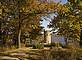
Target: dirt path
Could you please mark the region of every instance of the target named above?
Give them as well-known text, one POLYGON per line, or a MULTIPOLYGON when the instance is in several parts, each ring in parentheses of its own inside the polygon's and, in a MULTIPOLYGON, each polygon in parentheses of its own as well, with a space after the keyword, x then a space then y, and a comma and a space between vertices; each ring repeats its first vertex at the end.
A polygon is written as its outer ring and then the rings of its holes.
POLYGON ((21 49, 10 50, 3 52, 0 53, 0 58, 1 56, 0 60, 5 60, 3 59, 8 60, 42 60, 42 56, 43 56, 41 51, 44 50, 50 50, 48 49, 38 49, 26 48, 19 48, 21 49))

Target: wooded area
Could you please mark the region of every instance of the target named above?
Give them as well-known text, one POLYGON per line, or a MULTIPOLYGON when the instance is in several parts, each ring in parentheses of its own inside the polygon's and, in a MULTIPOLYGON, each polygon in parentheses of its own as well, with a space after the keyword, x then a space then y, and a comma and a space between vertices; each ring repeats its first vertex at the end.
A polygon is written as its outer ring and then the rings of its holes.
POLYGON ((1 36, 0 42, 0 46, 1 48, 5 47, 9 47, 10 48, 14 46, 15 47, 19 47, 20 49, 22 41, 24 44, 26 40, 24 39, 29 38, 31 39, 29 40, 38 40, 41 35, 41 32, 43 28, 41 25, 40 21, 42 21, 41 18, 43 16, 48 16, 48 14, 55 13, 53 14, 58 13, 57 17, 54 17, 53 21, 52 19, 49 26, 50 27, 55 28, 52 30, 58 29, 58 33, 61 35, 62 35, 70 40, 76 40, 81 41, 80 37, 82 32, 81 33, 82 27, 82 1, 80 0, 67 0, 69 1, 65 4, 64 5, 60 4, 62 2, 57 3, 50 1, 52 2, 48 2, 44 1, 42 2, 39 0, 0 0, 0 38, 1 36))

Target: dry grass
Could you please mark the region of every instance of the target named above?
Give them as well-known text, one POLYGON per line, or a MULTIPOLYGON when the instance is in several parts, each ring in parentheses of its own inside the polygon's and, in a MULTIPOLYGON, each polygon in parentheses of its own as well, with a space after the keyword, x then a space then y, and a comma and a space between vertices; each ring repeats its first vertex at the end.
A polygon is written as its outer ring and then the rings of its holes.
MULTIPOLYGON (((29 57, 29 60, 82 60, 82 48, 74 48, 66 49, 60 48, 46 49, 38 49, 24 48, 19 48, 21 49, 9 50, 4 52, 4 55, 11 56, 10 54, 15 53, 21 53, 22 52, 26 54, 26 56, 29 55, 28 59, 29 57)), ((21 57, 21 59, 25 59, 28 57, 21 57)), ((12 56, 18 58, 20 57, 18 56, 12 56)))

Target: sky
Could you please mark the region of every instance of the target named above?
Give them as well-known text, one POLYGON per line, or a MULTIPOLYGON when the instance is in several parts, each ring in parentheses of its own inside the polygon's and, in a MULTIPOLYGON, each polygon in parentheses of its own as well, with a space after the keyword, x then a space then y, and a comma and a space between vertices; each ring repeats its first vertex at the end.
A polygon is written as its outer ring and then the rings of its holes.
POLYGON ((54 2, 60 2, 61 1, 62 5, 63 4, 67 3, 67 0, 59 0, 54 0, 54 2))
MULTIPOLYGON (((49 28, 47 26, 48 25, 50 20, 53 19, 55 15, 54 14, 50 14, 50 17, 51 19, 47 18, 47 20, 43 19, 46 18, 46 17, 43 18, 43 17, 41 18, 43 21, 41 26, 44 26, 44 29, 49 30, 49 28), (47 21, 48 20, 48 21, 47 21)), ((54 2, 60 2, 61 1, 61 4, 64 4, 67 3, 67 0, 54 0, 54 2)))

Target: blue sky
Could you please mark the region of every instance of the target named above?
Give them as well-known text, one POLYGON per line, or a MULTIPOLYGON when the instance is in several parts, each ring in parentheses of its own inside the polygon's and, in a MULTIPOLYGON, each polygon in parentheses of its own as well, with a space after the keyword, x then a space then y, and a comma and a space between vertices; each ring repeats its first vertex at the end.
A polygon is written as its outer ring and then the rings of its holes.
MULTIPOLYGON (((44 18, 42 18, 43 20, 42 26, 44 26, 44 29, 48 29, 47 25, 49 24, 49 20, 50 20, 49 18, 47 22, 44 18)), ((67 3, 67 0, 59 0, 54 0, 54 2, 60 2, 61 1, 61 4, 63 4, 67 3)), ((51 17, 53 18, 54 17, 53 13, 51 17)))
POLYGON ((62 5, 63 4, 67 3, 67 0, 59 0, 54 0, 54 2, 60 2, 61 1, 62 5))

